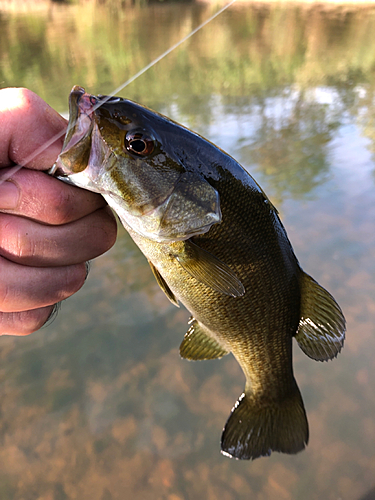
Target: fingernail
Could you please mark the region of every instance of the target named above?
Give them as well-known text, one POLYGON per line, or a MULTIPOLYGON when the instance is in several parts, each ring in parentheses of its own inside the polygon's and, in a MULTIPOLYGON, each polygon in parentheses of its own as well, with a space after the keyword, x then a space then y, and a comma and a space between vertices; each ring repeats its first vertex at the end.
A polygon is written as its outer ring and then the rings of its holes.
POLYGON ((4 182, 0 183, 0 209, 14 209, 17 207, 19 199, 19 190, 17 186, 13 182, 9 181, 4 182))

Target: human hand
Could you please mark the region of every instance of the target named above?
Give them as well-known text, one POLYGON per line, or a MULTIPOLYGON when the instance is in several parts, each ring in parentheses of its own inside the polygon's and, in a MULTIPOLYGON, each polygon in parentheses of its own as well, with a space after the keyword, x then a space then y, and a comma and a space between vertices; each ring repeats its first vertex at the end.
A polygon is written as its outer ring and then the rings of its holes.
POLYGON ((108 250, 115 242, 117 229, 115 218, 103 198, 99 195, 64 183, 42 172, 52 166, 61 150, 64 135, 33 159, 31 154, 61 131, 66 130, 66 121, 39 97, 28 89, 0 89, 0 128, 1 132, 0 153, 0 334, 27 335, 39 329, 48 319, 56 303, 70 296, 80 289, 86 278, 86 261, 94 258, 108 250), (19 164, 24 167, 15 172, 9 169, 19 164), (11 172, 9 180, 2 181, 11 172))

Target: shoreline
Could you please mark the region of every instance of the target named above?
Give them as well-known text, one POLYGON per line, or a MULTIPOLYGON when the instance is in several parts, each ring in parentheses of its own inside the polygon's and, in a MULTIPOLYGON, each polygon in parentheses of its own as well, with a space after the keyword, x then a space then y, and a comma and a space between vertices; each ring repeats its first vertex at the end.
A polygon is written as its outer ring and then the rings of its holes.
MULTIPOLYGON (((335 6, 344 5, 351 5, 357 7, 375 5, 375 0, 236 0, 236 3, 245 4, 243 3, 258 5, 256 4, 284 5, 282 4, 319 5, 331 5, 335 6)), ((66 6, 94 4, 99 4, 98 0, 79 0, 68 2, 70 1, 38 0, 0 0, 0 10, 10 8, 14 8, 29 9, 56 6, 66 6)), ((221 5, 228 2, 224 0, 196 0, 200 3, 220 4, 221 5)), ((125 3, 121 0, 107 0, 107 2, 100 2, 100 5, 111 4, 117 4, 125 3)), ((135 5, 142 3, 135 0, 135 5)), ((126 2, 129 6, 132 2, 126 2)), ((157 2, 152 3, 157 4, 157 2)))
MULTIPOLYGON (((82 8, 86 7, 92 9, 96 7, 100 8, 125 9, 140 9, 151 5, 155 6, 169 3, 162 0, 149 3, 145 0, 108 0, 100 2, 97 0, 75 0, 71 1, 43 0, 0 0, 0 14, 6 14, 23 15, 36 13, 45 14, 54 11, 76 8, 82 8)), ((276 8, 287 8, 293 6, 298 8, 310 10, 341 11, 349 12, 372 9, 375 4, 375 0, 237 0, 232 6, 234 8, 246 5, 252 5, 256 8, 268 8, 272 10, 276 8)), ((179 4, 180 2, 181 6, 195 3, 209 6, 213 9, 223 7, 230 0, 198 0, 184 1, 173 2, 179 4)))

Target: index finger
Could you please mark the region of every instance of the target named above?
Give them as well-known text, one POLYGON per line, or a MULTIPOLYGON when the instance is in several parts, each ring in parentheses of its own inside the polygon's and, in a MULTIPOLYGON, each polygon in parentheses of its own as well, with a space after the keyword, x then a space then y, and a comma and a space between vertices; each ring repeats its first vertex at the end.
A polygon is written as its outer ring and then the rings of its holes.
POLYGON ((43 172, 30 170, 25 168, 22 168, 10 177, 11 182, 7 181, 0 188, 0 193, 5 184, 12 184, 18 188, 18 201, 12 208, 4 207, 2 198, 0 195, 0 212, 8 213, 25 217, 48 224, 55 225, 59 225, 74 221, 83 217, 106 205, 104 198, 97 194, 65 183, 43 172))

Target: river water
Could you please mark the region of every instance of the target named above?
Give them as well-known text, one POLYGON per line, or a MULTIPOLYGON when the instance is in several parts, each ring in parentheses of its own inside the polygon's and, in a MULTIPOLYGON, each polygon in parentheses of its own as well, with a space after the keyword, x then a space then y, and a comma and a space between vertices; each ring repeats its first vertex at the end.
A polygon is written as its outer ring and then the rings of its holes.
MULTIPOLYGON (((231 355, 221 360, 190 363, 179 358, 178 347, 187 328, 188 311, 173 307, 158 288, 144 257, 121 228, 115 248, 93 262, 89 278, 80 293, 64 302, 56 321, 27 338, 0 338, 0 499, 5 500, 128 500, 255 499, 354 500, 375 498, 375 184, 375 6, 241 3, 235 4, 120 93, 191 127, 230 153, 254 176, 278 208, 302 267, 335 296, 347 318, 347 339, 342 353, 330 363, 317 363, 308 358, 294 345, 294 371, 302 393, 310 424, 310 443, 305 451, 295 456, 277 454, 251 462, 234 461, 220 455, 220 434, 230 410, 243 389, 243 374, 231 355)), ((69 90, 76 83, 92 93, 109 93, 214 13, 218 7, 207 3, 168 3, 120 6, 115 0, 102 4, 24 3, 21 10, 9 5, 0 9, 0 86, 27 86, 60 112, 66 113, 69 90)))

